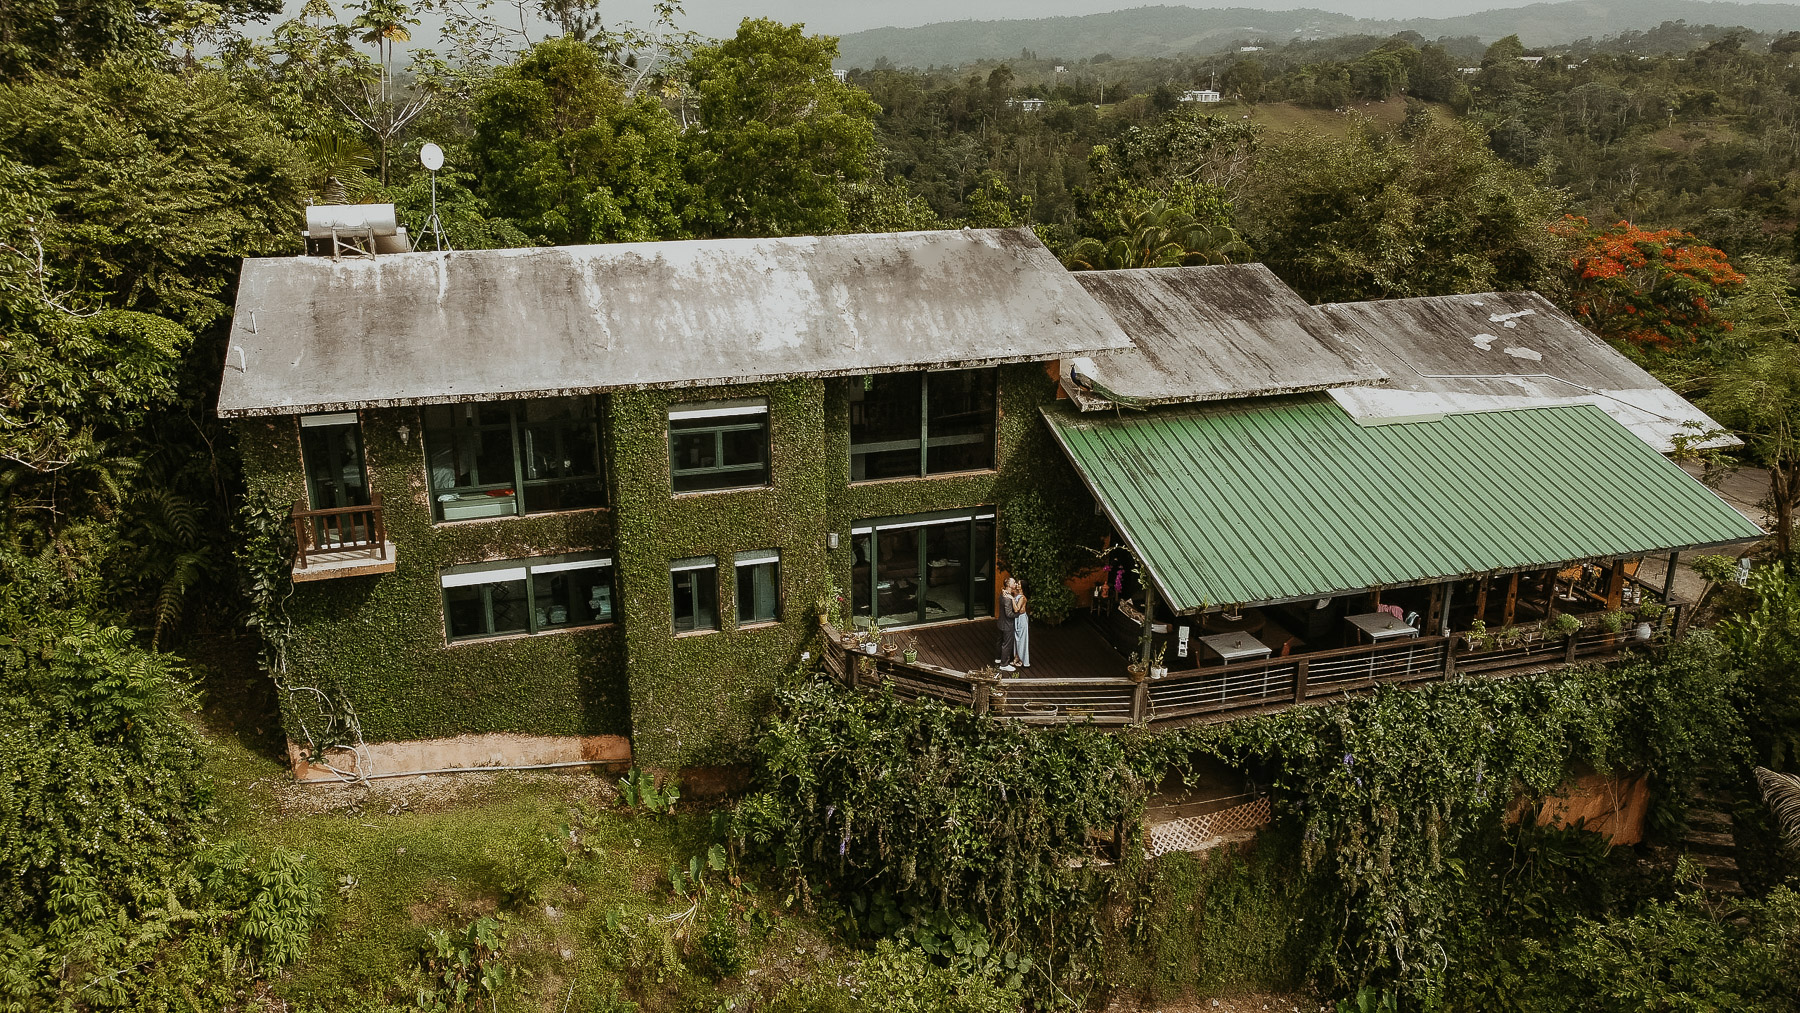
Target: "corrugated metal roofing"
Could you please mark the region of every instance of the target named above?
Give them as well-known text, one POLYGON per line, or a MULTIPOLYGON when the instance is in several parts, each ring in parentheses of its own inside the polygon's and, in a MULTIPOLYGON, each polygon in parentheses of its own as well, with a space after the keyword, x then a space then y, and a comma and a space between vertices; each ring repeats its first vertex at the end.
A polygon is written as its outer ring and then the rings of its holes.
POLYGON ((1535 292, 1486 293, 1322 305, 1317 309, 1393 377, 1389 387, 1342 389, 1333 396, 1358 419, 1373 420, 1584 401, 1594 403, 1661 452, 1672 452, 1678 435, 1692 441, 1704 433, 1717 434, 1695 443, 1705 447, 1735 446, 1741 443, 1696 407, 1535 292))
POLYGON ((772 379, 1048 360, 1130 345, 1127 336, 1027 228, 652 243, 384 255, 372 259, 284 258, 245 261, 218 402, 219 414, 227 417, 592 392, 606 389, 698 386, 772 379))
MULTIPOLYGON (((1141 404, 1181 403, 1316 390, 1337 386, 1383 382, 1388 375, 1339 332, 1340 328, 1291 290, 1262 264, 1250 264, 1076 272, 1074 278, 1110 312, 1133 342, 1130 348, 1095 353, 1087 370, 1105 389, 1141 404)), ((1070 391, 1083 408, 1104 407, 1104 395, 1070 391)))
POLYGON ((1583 559, 1641 555, 1743 542, 1760 537, 1762 530, 1594 406, 1574 405, 1447 416, 1440 420, 1362 427, 1324 394, 1258 401, 1164 409, 1141 413, 1080 415, 1060 405, 1044 411, 1060 442, 1122 535, 1144 560, 1169 605, 1182 613, 1221 604, 1279 601, 1488 572, 1538 569, 1583 559))

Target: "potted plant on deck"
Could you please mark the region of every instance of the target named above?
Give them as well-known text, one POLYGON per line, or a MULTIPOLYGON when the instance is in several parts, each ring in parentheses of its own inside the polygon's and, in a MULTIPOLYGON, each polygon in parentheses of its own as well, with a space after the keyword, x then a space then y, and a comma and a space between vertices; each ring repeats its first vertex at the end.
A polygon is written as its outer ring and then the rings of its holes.
POLYGON ((918 660, 918 643, 915 636, 908 639, 907 645, 903 653, 903 660, 908 664, 915 664, 918 660))
POLYGON ((1478 652, 1484 650, 1493 645, 1494 637, 1488 633, 1486 622, 1480 619, 1475 619, 1471 624, 1469 629, 1463 636, 1469 652, 1478 652))
POLYGON ((1543 629, 1546 638, 1566 639, 1580 630, 1582 625, 1580 619, 1570 613, 1558 613, 1545 622, 1543 629))

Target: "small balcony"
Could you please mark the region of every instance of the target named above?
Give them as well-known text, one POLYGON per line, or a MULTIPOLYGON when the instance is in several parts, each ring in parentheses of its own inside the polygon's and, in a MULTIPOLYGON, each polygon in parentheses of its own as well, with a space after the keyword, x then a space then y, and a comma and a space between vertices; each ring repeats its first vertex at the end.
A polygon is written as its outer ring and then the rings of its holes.
POLYGON ((304 501, 297 501, 291 511, 297 548, 292 579, 297 582, 388 573, 396 569, 396 548, 386 535, 381 496, 375 493, 370 504, 335 508, 309 509, 304 501))

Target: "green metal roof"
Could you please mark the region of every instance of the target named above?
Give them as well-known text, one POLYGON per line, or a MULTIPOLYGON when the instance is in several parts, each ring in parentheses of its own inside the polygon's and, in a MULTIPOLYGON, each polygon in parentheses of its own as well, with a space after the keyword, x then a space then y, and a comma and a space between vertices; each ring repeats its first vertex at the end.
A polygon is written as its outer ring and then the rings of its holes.
POLYGON ((1593 404, 1449 415, 1440 419, 1364 427, 1323 394, 1137 412, 1078 414, 1062 405, 1044 411, 1054 432, 1125 540, 1140 554, 1168 605, 1182 613, 1224 603, 1271 602, 1480 573, 1544 568, 1582 559, 1628 556, 1715 546, 1759 538, 1760 529, 1593 404))

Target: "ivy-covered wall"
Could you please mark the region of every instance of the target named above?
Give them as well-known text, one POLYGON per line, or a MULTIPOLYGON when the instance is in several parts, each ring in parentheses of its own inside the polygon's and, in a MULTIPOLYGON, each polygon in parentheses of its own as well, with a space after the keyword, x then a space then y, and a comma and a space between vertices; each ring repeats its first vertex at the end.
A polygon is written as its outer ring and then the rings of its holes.
MULTIPOLYGON (((363 410, 362 431, 371 488, 382 495, 389 539, 396 545, 396 569, 392 574, 339 578, 295 584, 285 610, 294 634, 288 642, 283 713, 290 739, 306 742, 302 721, 317 733, 325 717, 309 687, 324 692, 334 707, 351 706, 368 741, 419 739, 468 733, 627 734, 630 728, 622 633, 617 625, 447 645, 439 573, 450 565, 613 547, 612 516, 606 509, 438 524, 432 522, 418 409, 363 410)), ((249 492, 272 492, 288 503, 306 498, 296 418, 243 420, 237 427, 249 492)))
MULTIPOLYGON (((999 369, 998 469, 993 472, 849 484, 849 380, 810 379, 698 390, 619 392, 605 398, 611 509, 433 525, 417 409, 368 410, 360 413, 371 487, 382 495, 398 565, 393 574, 330 579, 295 585, 286 610, 295 632, 288 649, 287 686, 316 688, 353 708, 369 741, 500 731, 546 734, 630 734, 639 761, 673 768, 740 761, 777 685, 814 635, 816 608, 831 582, 847 588, 852 561, 850 527, 861 519, 986 506, 999 508, 1003 560, 1022 535, 1011 528, 1006 500, 1035 493, 1031 536, 1064 545, 1094 534, 1091 506, 1038 412, 1055 394, 1055 381, 1041 363, 999 369), (612 551, 621 620, 608 627, 446 645, 439 573, 449 565, 584 550, 612 551), (666 410, 678 401, 767 398, 773 453, 769 487, 681 495, 671 494, 666 410), (698 555, 717 558, 721 630, 674 634, 669 562, 698 555), (782 605, 780 622, 736 627, 734 553, 780 549, 782 605)), ((293 502, 305 496, 295 418, 241 421, 238 430, 251 491, 293 502)), ((290 738, 303 742, 302 720, 318 724, 311 693, 283 693, 290 738)))

